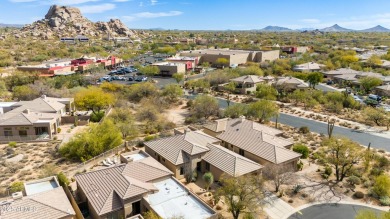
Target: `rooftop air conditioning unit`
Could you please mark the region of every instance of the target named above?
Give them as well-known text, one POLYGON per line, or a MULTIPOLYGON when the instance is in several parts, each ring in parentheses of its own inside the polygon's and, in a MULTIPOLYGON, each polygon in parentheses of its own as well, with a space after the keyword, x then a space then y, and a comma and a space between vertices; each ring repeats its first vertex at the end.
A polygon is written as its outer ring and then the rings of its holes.
POLYGON ((23 197, 23 193, 21 192, 14 192, 16 193, 12 193, 12 197, 14 200, 21 199, 23 197))

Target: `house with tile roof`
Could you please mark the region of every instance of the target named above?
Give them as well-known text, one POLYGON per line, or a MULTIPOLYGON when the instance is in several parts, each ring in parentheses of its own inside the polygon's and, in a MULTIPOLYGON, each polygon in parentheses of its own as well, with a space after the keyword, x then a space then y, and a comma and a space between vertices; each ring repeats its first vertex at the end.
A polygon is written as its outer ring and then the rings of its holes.
POLYGON ((257 85, 262 83, 266 83, 266 81, 262 76, 254 75, 245 75, 243 76, 229 80, 236 83, 236 89, 239 93, 246 94, 249 92, 253 92, 257 90, 256 89, 257 85))
POLYGON ((3 108, 3 114, 0 114, 0 141, 26 141, 35 140, 39 138, 46 139, 51 139, 58 131, 61 121, 62 116, 75 110, 73 98, 55 98, 43 96, 30 101, 24 101, 16 102, 3 108))
POLYGON ((383 96, 390 97, 390 84, 386 84, 386 85, 379 86, 374 88, 375 93, 378 95, 383 96))
MULTIPOLYGON (((75 179, 77 184, 77 195, 80 201, 87 204, 91 218, 130 218, 146 211, 150 210, 165 218, 173 213, 184 215, 191 213, 196 217, 185 217, 188 218, 209 218, 215 215, 215 212, 192 193, 185 188, 181 183, 172 178, 172 172, 147 154, 142 152, 144 157, 135 159, 125 163, 103 169, 75 175, 75 179), (187 206, 183 203, 189 203, 187 206)), ((128 155, 136 155, 140 153, 132 153, 128 155)))
POLYGON ((300 64, 293 67, 293 71, 304 72, 313 72, 320 71, 326 65, 316 63, 314 62, 307 62, 309 63, 300 64))
POLYGON ((158 161, 172 171, 177 179, 182 179, 195 171, 202 173, 208 172, 212 172, 216 182, 223 173, 233 176, 240 176, 245 174, 258 172, 262 167, 262 166, 250 160, 220 146, 220 140, 198 130, 199 131, 187 131, 183 134, 180 134, 148 142, 145 143, 145 150, 158 161))
POLYGON ((273 85, 278 91, 291 92, 295 90, 304 90, 310 88, 309 84, 300 79, 292 77, 280 77, 276 79, 276 80, 273 84, 273 85))
POLYGON ((217 139, 221 140, 221 145, 230 150, 261 165, 273 164, 276 165, 285 165, 290 167, 295 170, 301 154, 295 152, 291 150, 293 143, 294 142, 282 137, 284 133, 277 129, 271 128, 253 121, 245 119, 245 117, 241 117, 236 119, 224 119, 213 121, 215 122, 204 126, 204 132, 216 137, 217 139))
POLYGON ((46 219, 76 219, 76 214, 63 188, 59 185, 55 176, 28 182, 28 185, 32 185, 28 193, 26 190, 27 195, 23 197, 22 192, 12 194, 14 199, 0 202, 0 217, 3 219, 18 219, 22 218, 37 219, 45 218, 46 219), (55 182, 53 184, 53 178, 55 182))

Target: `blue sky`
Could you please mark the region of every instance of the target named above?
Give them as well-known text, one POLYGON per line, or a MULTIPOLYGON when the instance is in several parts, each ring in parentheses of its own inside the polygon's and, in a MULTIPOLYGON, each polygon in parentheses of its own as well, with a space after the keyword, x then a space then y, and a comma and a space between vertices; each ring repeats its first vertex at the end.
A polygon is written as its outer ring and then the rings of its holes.
POLYGON ((80 8, 84 16, 93 21, 106 21, 112 18, 119 18, 130 28, 142 29, 155 28, 192 30, 223 30, 227 29, 240 30, 260 29, 268 25, 282 26, 292 28, 321 28, 330 26, 336 23, 346 28, 361 29, 372 27, 378 24, 390 28, 390 0, 384 0, 279 0, 265 1, 261 0, 0 0, 0 23, 17 24, 26 24, 43 18, 52 4, 67 5, 80 8))

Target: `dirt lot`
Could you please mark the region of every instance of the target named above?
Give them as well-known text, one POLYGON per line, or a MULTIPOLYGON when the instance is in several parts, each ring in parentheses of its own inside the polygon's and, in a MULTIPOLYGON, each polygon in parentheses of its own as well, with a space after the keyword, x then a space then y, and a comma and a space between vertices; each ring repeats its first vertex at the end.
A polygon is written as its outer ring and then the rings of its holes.
POLYGON ((0 145, 0 151, 2 152, 0 155, 0 196, 7 195, 6 189, 13 181, 27 181, 41 178, 59 171, 65 171, 69 168, 78 164, 66 160, 59 155, 56 148, 60 143, 60 141, 50 141, 52 142, 36 143, 19 143, 14 147, 12 147, 7 144, 0 145))

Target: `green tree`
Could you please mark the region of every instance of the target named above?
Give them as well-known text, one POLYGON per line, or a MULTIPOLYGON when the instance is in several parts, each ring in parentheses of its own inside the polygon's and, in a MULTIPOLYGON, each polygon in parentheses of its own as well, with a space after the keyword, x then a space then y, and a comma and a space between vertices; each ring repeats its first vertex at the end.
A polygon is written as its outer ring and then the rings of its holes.
POLYGON ((159 92, 159 91, 155 84, 148 82, 144 83, 140 83, 132 85, 128 87, 126 87, 124 92, 126 97, 128 97, 130 101, 138 102, 146 98, 151 98, 155 96, 158 96, 159 92))
POLYGON ((203 180, 205 181, 206 186, 206 190, 207 192, 214 181, 214 177, 212 173, 210 172, 206 172, 203 176, 203 180))
POLYGON ((159 73, 160 71, 158 67, 156 66, 149 65, 149 66, 140 67, 139 70, 139 72, 149 77, 150 78, 159 73))
POLYGON ((272 86, 267 84, 260 84, 258 85, 257 85, 255 94, 257 98, 269 100, 276 100, 277 98, 278 93, 276 89, 272 86))
POLYGON ((246 115, 247 111, 248 108, 246 104, 240 104, 238 103, 227 107, 224 111, 224 116, 226 117, 233 118, 237 118, 241 116, 246 115))
POLYGON ((221 67, 227 67, 229 64, 229 60, 225 58, 219 58, 216 60, 216 64, 221 67))
POLYGON ((293 147, 293 151, 298 153, 302 154, 301 158, 304 159, 306 159, 309 155, 310 150, 309 149, 306 145, 302 144, 295 144, 293 147))
POLYGON ((228 93, 228 95, 227 102, 229 108, 231 100, 230 98, 230 95, 235 92, 236 88, 236 83, 234 82, 230 82, 224 86, 224 88, 228 93))
POLYGON ((366 62, 368 66, 372 67, 375 66, 381 66, 382 64, 381 58, 380 57, 376 55, 373 55, 369 58, 368 58, 366 62))
POLYGON ((91 86, 86 89, 84 89, 75 94, 75 102, 76 106, 81 108, 83 109, 92 110, 93 114, 97 115, 102 110, 107 108, 114 103, 115 100, 113 95, 109 93, 104 92, 103 90, 97 87, 93 87, 91 86))
POLYGON ((138 134, 138 130, 133 117, 131 110, 127 108, 115 108, 115 109, 110 115, 110 117, 121 132, 124 139, 128 137, 131 138, 135 138, 138 134))
POLYGON ((68 186, 70 182, 69 181, 69 180, 63 172, 61 172, 57 174, 57 177, 60 185, 64 187, 64 186, 68 186))
POLYGON ((372 77, 366 77, 359 79, 359 81, 362 87, 366 93, 369 93, 372 89, 373 88, 382 84, 383 82, 380 78, 372 77))
POLYGON ((17 182, 13 182, 10 186, 9 189, 10 193, 12 193, 19 192, 24 190, 24 183, 19 181, 15 181, 17 182))
POLYGON ((247 116, 256 119, 258 119, 260 123, 262 123, 279 114, 279 108, 276 103, 273 102, 268 100, 260 100, 256 102, 249 104, 248 107, 247 116))
POLYGON ((23 85, 21 86, 17 86, 13 88, 13 98, 18 100, 21 101, 25 101, 32 100, 38 97, 39 97, 39 92, 36 92, 38 91, 32 89, 27 85, 23 85))
POLYGON ((211 96, 205 95, 201 95, 196 97, 190 110, 190 111, 195 117, 199 118, 203 118, 207 119, 212 116, 217 116, 220 112, 218 103, 217 99, 211 96))
POLYGON ((170 103, 176 102, 182 95, 183 97, 183 91, 181 87, 179 85, 175 84, 170 84, 166 86, 165 86, 162 91, 162 96, 166 97, 170 103))
POLYGON ((309 73, 307 77, 307 80, 312 88, 314 89, 316 85, 318 85, 321 81, 322 83, 323 78, 323 75, 321 73, 317 72, 312 72, 314 73, 309 73))
POLYGON ((106 119, 100 124, 91 124, 89 129, 78 134, 71 138, 69 142, 62 146, 59 151, 61 155, 69 159, 80 161, 86 161, 110 149, 114 148, 118 146, 122 143, 122 136, 120 131, 110 119, 106 119))
POLYGON ((340 182, 343 181, 344 177, 348 175, 351 171, 354 165, 358 163, 362 157, 362 151, 360 145, 347 138, 342 138, 338 139, 334 138, 330 138, 322 142, 325 147, 323 150, 323 157, 324 161, 333 166, 335 170, 336 180, 340 182))
POLYGON ((386 118, 387 120, 386 114, 387 114, 385 110, 382 108, 378 108, 366 107, 363 111, 363 115, 365 116, 366 120, 374 122, 377 126, 381 126, 382 124, 386 124, 386 118))
POLYGON ((264 194, 263 179, 256 175, 248 174, 243 176, 237 177, 233 177, 225 175, 222 175, 219 180, 222 186, 217 189, 214 195, 217 204, 223 197, 224 202, 227 206, 228 211, 231 212, 234 219, 238 219, 241 213, 245 211, 254 213, 257 212, 264 198, 264 194))
POLYGON ((183 82, 184 77, 184 73, 175 73, 172 75, 172 79, 173 77, 179 85, 182 80, 183 82))
POLYGON ((384 196, 390 196, 390 178, 388 175, 384 174, 375 178, 375 180, 374 184, 372 188, 372 191, 377 195, 381 197, 384 196))

